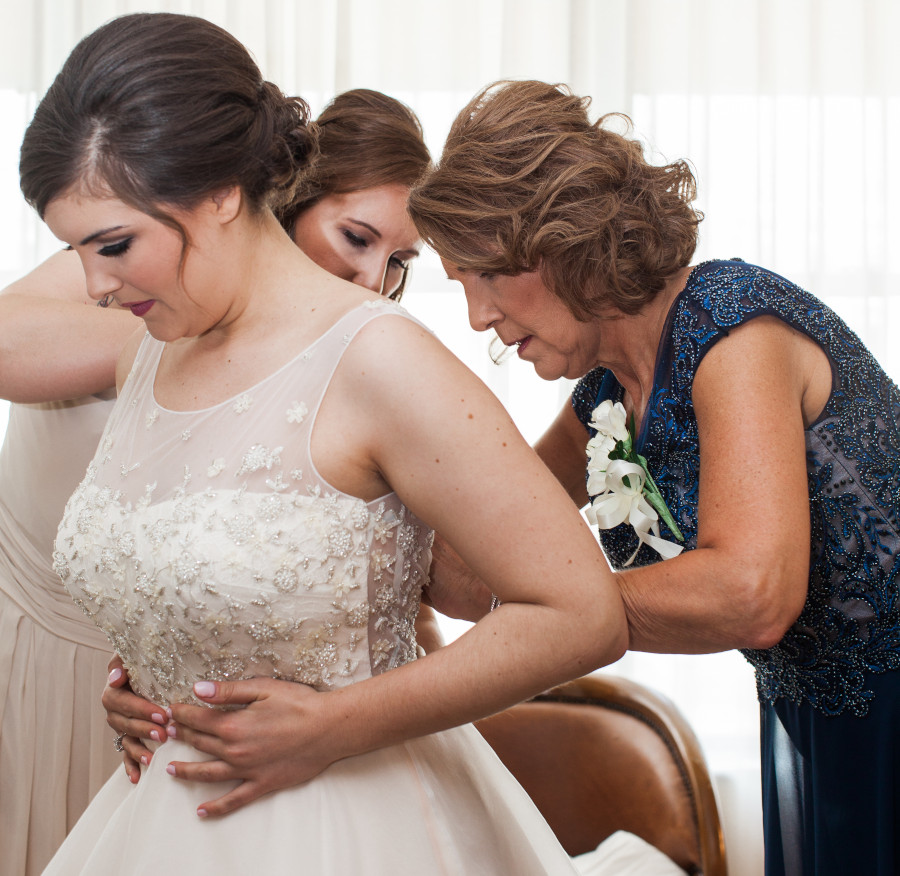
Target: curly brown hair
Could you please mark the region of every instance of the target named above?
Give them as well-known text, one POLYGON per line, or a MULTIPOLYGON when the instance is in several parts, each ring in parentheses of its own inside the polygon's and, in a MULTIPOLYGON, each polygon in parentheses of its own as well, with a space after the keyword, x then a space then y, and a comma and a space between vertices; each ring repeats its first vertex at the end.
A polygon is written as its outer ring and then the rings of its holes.
POLYGON ((462 270, 513 275, 539 269, 545 284, 584 322, 611 308, 634 315, 662 289, 667 279, 689 264, 696 247, 701 213, 690 205, 696 196, 696 179, 685 160, 657 167, 646 160, 641 142, 607 128, 610 119, 623 119, 630 134, 631 120, 620 114, 607 114, 592 124, 587 113, 591 98, 574 96, 566 86, 534 81, 501 81, 485 88, 455 117, 438 165, 413 188, 408 209, 423 239, 443 258, 462 270))

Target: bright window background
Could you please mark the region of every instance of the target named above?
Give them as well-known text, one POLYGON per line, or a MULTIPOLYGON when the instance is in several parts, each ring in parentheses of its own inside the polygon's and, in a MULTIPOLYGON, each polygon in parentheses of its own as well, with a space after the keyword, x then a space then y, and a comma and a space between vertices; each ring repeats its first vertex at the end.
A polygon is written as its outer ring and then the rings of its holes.
MULTIPOLYGON (((894 253, 900 234, 900 56, 893 43, 900 30, 900 4, 890 0, 524 0, 34 0, 0 0, 0 286, 14 279, 55 249, 57 244, 33 217, 18 193, 17 155, 22 133, 36 103, 76 40, 113 15, 138 10, 168 10, 203 15, 227 27, 251 48, 269 79, 307 98, 316 112, 333 94, 358 85, 383 90, 407 102, 419 113, 436 156, 454 114, 482 84, 506 77, 569 82, 577 93, 593 95, 595 111, 626 111, 651 149, 662 158, 690 157, 699 178, 704 221, 698 259, 737 256, 772 268, 821 296, 849 322, 896 379, 900 374, 900 346, 893 341, 900 322, 900 269, 894 253)), ((758 718, 751 670, 739 655, 730 653, 703 657, 629 654, 611 670, 637 678, 673 698, 695 727, 718 779, 734 876, 759 874, 758 718)), ((435 258, 427 253, 416 266, 406 304, 498 394, 529 441, 537 437, 567 397, 569 384, 542 382, 518 360, 497 368, 487 359, 487 338, 469 330, 462 293, 446 280, 435 258)), ((465 626, 447 624, 447 635, 457 635, 465 626)))

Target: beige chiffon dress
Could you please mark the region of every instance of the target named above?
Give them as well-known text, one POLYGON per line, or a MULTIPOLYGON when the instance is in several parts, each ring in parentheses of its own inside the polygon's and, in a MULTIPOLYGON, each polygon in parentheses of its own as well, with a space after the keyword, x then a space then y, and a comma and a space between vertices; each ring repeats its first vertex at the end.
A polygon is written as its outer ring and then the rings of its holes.
POLYGON ((113 404, 113 393, 65 402, 10 406, 9 424, 0 456, 0 876, 35 876, 40 873, 93 796, 121 762, 99 701, 112 651, 107 639, 71 600, 51 566, 53 543, 67 498, 83 476, 113 404))

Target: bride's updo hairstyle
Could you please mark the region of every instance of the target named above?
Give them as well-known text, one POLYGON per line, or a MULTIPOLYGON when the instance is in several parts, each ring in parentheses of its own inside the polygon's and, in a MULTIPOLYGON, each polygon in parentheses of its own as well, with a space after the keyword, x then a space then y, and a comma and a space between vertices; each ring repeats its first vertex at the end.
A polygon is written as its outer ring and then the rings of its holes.
POLYGON ((165 208, 190 210, 211 194, 237 184, 242 191, 245 205, 254 213, 268 207, 276 209, 291 201, 302 170, 317 151, 305 101, 288 97, 264 79, 245 47, 226 31, 205 19, 179 14, 151 13, 117 17, 83 39, 75 48, 40 103, 25 135, 20 154, 20 185, 26 200, 43 216, 49 202, 73 189, 93 196, 113 196, 178 230, 187 246, 185 232, 165 208))
POLYGON ((588 116, 589 98, 572 95, 567 87, 535 81, 505 81, 486 87, 458 114, 450 130, 439 164, 412 191, 408 209, 423 239, 453 266, 469 271, 509 275, 538 270, 548 288, 565 303, 576 318, 586 321, 611 308, 634 315, 662 289, 668 277, 689 264, 695 250, 701 213, 690 206, 697 195, 695 178, 684 160, 661 166, 647 162, 641 143, 609 128, 610 121, 624 121, 630 133, 630 119, 614 113, 592 123, 588 116))

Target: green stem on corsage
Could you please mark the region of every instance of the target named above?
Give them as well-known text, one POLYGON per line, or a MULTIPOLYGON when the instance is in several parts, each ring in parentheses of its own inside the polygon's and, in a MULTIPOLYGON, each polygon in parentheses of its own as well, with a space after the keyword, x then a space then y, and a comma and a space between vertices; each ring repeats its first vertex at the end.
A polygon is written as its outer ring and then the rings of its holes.
POLYGON ((646 478, 644 494, 648 502, 657 512, 660 517, 678 541, 684 542, 684 537, 666 505, 659 489, 650 473, 646 459, 642 455, 635 453, 638 462, 644 470, 646 478))

